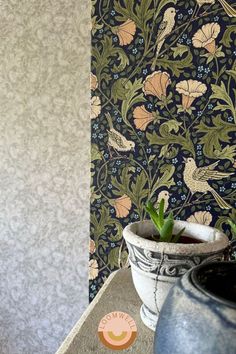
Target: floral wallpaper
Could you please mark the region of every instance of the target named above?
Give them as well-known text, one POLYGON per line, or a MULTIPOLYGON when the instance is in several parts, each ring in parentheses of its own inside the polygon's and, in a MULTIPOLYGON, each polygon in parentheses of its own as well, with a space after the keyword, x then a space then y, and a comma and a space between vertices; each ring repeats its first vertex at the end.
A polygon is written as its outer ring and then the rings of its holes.
POLYGON ((236 196, 236 92, 235 88, 236 72, 236 7, 232 0, 192 0, 188 1, 176 0, 126 0, 100 1, 92 0, 92 52, 91 85, 92 159, 90 269, 90 300, 92 300, 103 283, 112 271, 127 264, 127 252, 122 236, 122 228, 129 223, 147 218, 144 208, 145 201, 150 200, 156 205, 164 198, 166 211, 173 210, 176 219, 182 219, 223 228, 229 235, 229 231, 225 222, 228 216, 235 216, 236 196))
POLYGON ((89 181, 90 121, 89 114, 90 32, 90 1, 64 0, 1 0, 0 5, 0 211, 0 354, 54 354, 64 339, 85 309, 88 303, 88 249, 89 227, 89 181))

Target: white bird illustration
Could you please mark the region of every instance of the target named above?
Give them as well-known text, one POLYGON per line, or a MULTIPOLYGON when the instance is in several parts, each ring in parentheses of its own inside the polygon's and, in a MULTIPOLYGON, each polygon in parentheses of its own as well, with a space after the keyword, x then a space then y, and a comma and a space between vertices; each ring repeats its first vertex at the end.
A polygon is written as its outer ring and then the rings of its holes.
POLYGON ((108 132, 108 147, 112 147, 115 151, 124 152, 134 150, 135 146, 135 143, 132 141, 128 140, 120 133, 116 130, 114 129, 111 116, 110 113, 107 113, 105 114, 108 121, 109 127, 111 129, 107 130, 108 132))
POLYGON ((175 21, 176 11, 174 7, 169 7, 164 13, 162 22, 161 23, 158 30, 156 41, 156 55, 153 63, 151 68, 154 72, 156 64, 158 56, 163 45, 167 36, 170 34, 175 25, 175 21))
POLYGON ((210 185, 208 182, 210 180, 220 180, 228 177, 234 173, 222 172, 215 170, 219 162, 219 161, 207 166, 201 167, 197 167, 195 160, 192 158, 184 158, 185 166, 183 175, 184 181, 187 186, 190 190, 192 194, 199 192, 204 193, 211 192, 213 196, 218 204, 222 209, 228 209, 232 208, 210 185))
POLYGON ((216 1, 220 1, 219 2, 229 17, 236 17, 236 9, 235 9, 225 0, 196 0, 199 6, 199 7, 205 4, 215 4, 216 1))
POLYGON ((164 200, 164 211, 165 213, 169 206, 169 199, 170 195, 168 191, 166 190, 162 190, 164 191, 161 191, 158 195, 157 201, 155 207, 157 210, 159 207, 160 203, 163 198, 164 200))

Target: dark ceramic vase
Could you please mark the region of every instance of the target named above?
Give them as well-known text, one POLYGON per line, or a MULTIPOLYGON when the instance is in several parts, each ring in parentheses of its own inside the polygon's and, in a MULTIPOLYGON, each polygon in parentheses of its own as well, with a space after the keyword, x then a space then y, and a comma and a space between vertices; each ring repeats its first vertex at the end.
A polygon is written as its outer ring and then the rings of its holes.
POLYGON ((236 354, 236 262, 215 262, 200 265, 187 272, 171 289, 160 313, 155 335, 154 350, 154 354, 236 354))

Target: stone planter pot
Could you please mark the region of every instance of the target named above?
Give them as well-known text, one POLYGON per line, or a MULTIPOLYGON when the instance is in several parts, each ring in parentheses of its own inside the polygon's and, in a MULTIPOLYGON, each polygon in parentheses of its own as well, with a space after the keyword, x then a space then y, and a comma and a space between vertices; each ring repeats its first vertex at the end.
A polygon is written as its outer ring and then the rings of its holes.
POLYGON ((162 242, 158 243, 147 238, 156 233, 155 227, 151 221, 148 220, 131 224, 124 228, 123 234, 129 251, 129 258, 134 285, 143 303, 140 310, 142 320, 150 329, 155 330, 159 312, 170 289, 177 279, 194 266, 204 262, 222 260, 229 247, 229 242, 227 236, 215 229, 207 226, 181 221, 175 221, 174 232, 176 233, 185 227, 184 235, 193 238, 205 241, 202 243, 194 244, 168 243, 162 242))
POLYGON ((171 353, 180 354, 198 353, 205 354, 236 354, 236 262, 215 262, 200 265, 190 270, 180 279, 176 283, 170 291, 160 313, 156 331, 154 349, 154 354, 167 354, 171 353))

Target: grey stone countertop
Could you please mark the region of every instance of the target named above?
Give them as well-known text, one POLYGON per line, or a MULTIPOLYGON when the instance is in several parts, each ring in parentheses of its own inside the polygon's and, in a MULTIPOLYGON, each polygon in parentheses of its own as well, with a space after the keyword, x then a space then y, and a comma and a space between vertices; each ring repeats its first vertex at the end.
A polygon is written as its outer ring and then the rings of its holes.
POLYGON ((114 311, 120 311, 125 312, 131 316, 135 321, 137 326, 137 338, 131 347, 127 349, 118 351, 122 353, 145 354, 153 354, 153 347, 154 333, 143 324, 140 318, 139 312, 141 304, 140 300, 133 285, 131 273, 130 269, 125 269, 112 273, 93 301, 88 307, 80 319, 66 338, 56 353, 57 354, 84 354, 97 353, 95 354, 111 353, 118 352, 104 347, 100 341, 98 335, 98 325, 103 316, 114 311))

